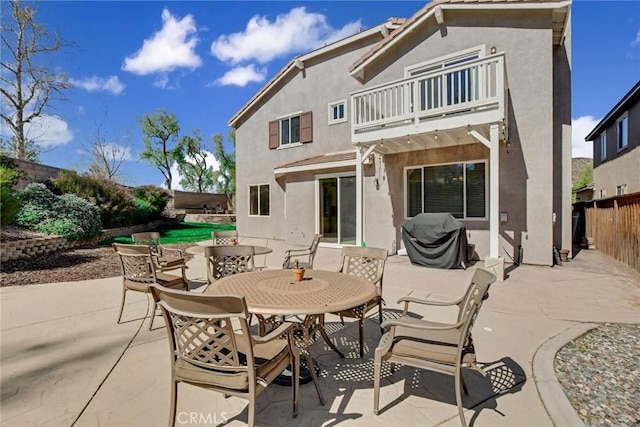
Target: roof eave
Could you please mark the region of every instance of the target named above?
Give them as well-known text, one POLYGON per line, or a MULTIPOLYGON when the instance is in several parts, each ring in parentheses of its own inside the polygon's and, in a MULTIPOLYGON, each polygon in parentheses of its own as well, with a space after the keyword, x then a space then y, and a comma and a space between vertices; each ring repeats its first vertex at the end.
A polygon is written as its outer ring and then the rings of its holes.
POLYGON ((411 33, 410 29, 421 24, 432 16, 436 15, 437 20, 445 19, 441 16, 443 10, 485 10, 514 9, 521 9, 526 10, 537 9, 541 10, 546 9, 559 9, 571 7, 572 0, 562 1, 563 2, 523 3, 490 3, 484 4, 480 3, 460 4, 456 4, 440 3, 436 4, 422 16, 407 25, 398 36, 391 39, 389 43, 385 45, 378 51, 358 65, 350 69, 350 74, 356 78, 363 76, 365 68, 398 43, 398 42, 411 33))
POLYGON ((344 38, 328 45, 319 48, 303 55, 296 56, 277 74, 266 84, 262 87, 260 91, 241 108, 228 122, 229 126, 235 128, 238 122, 243 116, 248 111, 260 101, 265 96, 285 77, 292 71, 301 71, 299 64, 305 61, 324 54, 331 51, 348 45, 381 32, 382 27, 391 29, 400 25, 394 22, 387 21, 381 24, 344 38))
POLYGON ((640 96, 640 80, 634 86, 605 116, 585 138, 585 141, 592 141, 602 132, 604 128, 608 127, 615 117, 616 119, 622 110, 626 109, 636 96, 640 96))

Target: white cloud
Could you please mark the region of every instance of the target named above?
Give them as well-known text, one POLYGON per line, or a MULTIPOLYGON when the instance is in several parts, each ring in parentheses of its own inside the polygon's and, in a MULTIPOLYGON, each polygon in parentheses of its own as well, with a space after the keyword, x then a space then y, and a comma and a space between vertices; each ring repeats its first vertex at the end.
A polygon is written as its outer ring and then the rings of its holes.
POLYGON ((169 82, 169 79, 167 75, 161 75, 153 84, 153 85, 162 89, 165 89, 167 86, 169 82))
POLYGON ((67 123, 58 116, 48 115, 43 115, 33 119, 29 123, 25 124, 25 137, 36 142, 40 147, 49 148, 66 144, 73 140, 74 134, 69 128, 67 123))
MULTIPOLYGON (((176 163, 171 167, 172 180, 171 185, 171 189, 174 190, 182 191, 185 189, 179 184, 182 177, 179 172, 176 163)), ((219 170, 219 163, 216 158, 211 152, 206 152, 206 164, 214 170, 219 170)), ((188 158, 184 159, 192 163, 194 163, 188 158)), ((164 180, 163 182, 158 186, 164 186, 164 180)))
POLYGON ((272 23, 267 17, 255 15, 249 21, 244 31, 226 35, 222 35, 211 44, 211 53, 219 59, 234 65, 244 61, 250 61, 254 60, 260 63, 267 63, 275 58, 285 56, 297 52, 306 52, 357 32, 361 25, 360 21, 352 22, 337 30, 333 28, 327 23, 325 15, 317 13, 308 13, 304 7, 292 8, 288 13, 278 15, 272 23))
POLYGON ((105 79, 97 76, 93 76, 89 77, 86 77, 80 80, 70 79, 70 81, 73 85, 81 88, 89 92, 98 91, 108 91, 115 95, 120 94, 125 89, 125 85, 121 82, 119 80, 118 76, 111 76, 105 79))
POLYGON ((143 46, 133 55, 125 58, 122 69, 139 75, 145 75, 160 72, 168 72, 180 67, 193 69, 202 66, 202 60, 194 51, 198 42, 196 25, 192 15, 188 15, 178 21, 169 10, 165 8, 162 13, 163 27, 150 38, 143 41, 143 46))
POLYGON ((251 82, 261 82, 265 80, 266 72, 266 66, 259 70, 256 70, 255 64, 250 64, 247 66, 239 66, 230 70, 222 77, 216 80, 215 84, 222 86, 233 85, 243 87, 251 82))
POLYGON ((592 116, 583 116, 576 119, 572 119, 572 157, 584 157, 593 158, 593 141, 585 141, 585 137, 597 126, 601 119, 597 119, 592 116))
POLYGON ((637 33, 636 38, 631 42, 631 46, 640 45, 640 28, 637 33))

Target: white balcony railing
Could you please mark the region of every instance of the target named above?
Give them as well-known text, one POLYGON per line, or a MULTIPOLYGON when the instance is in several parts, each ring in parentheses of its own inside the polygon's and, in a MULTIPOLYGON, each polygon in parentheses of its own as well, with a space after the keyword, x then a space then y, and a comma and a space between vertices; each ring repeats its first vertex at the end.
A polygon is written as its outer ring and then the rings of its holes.
POLYGON ((499 54, 490 57, 466 62, 456 66, 437 70, 351 93, 352 129, 354 141, 365 139, 365 134, 396 127, 403 127, 420 124, 431 120, 445 118, 453 115, 472 114, 489 110, 496 110, 498 119, 504 117, 505 94, 506 84, 503 55, 499 54))

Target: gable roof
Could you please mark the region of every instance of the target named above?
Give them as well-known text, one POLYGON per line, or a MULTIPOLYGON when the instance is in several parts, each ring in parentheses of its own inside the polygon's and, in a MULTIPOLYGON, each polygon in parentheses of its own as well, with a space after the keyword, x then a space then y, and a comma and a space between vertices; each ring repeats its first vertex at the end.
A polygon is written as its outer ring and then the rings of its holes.
POLYGON ((593 141, 602 131, 610 126, 624 111, 628 110, 630 106, 640 98, 640 79, 634 86, 607 114, 589 134, 585 137, 585 141, 593 141))
POLYGON ((401 18, 389 18, 386 22, 375 26, 314 50, 302 55, 295 56, 254 95, 244 106, 229 119, 228 125, 235 128, 237 124, 248 111, 273 89, 277 87, 278 83, 293 71, 301 71, 304 67, 304 61, 317 57, 326 53, 379 33, 384 34, 394 30, 400 26, 406 19, 401 18))
MULTIPOLYGON (((350 66, 350 72, 352 76, 361 75, 365 67, 372 63, 386 52, 392 46, 410 34, 414 28, 418 26, 433 15, 439 23, 444 20, 443 10, 482 9, 549 9, 568 8, 572 0, 433 0, 418 11, 401 25, 398 29, 390 33, 369 51, 350 66)), ((568 16, 567 12, 555 15, 553 27, 554 35, 554 43, 559 44, 564 33, 568 16)))

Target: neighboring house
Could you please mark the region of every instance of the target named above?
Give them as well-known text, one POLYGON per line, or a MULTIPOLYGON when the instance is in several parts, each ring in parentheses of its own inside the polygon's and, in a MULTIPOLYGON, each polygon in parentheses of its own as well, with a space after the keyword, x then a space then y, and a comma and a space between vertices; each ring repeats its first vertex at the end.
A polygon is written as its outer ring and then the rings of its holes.
POLYGON ((477 256, 488 265, 504 262, 504 257, 516 258, 521 246, 524 263, 553 265, 553 247, 571 249, 571 127, 570 1, 434 0, 408 19, 393 18, 382 24, 293 59, 228 121, 237 131, 237 226, 243 236, 283 239, 290 244, 308 245, 315 233, 323 233, 323 245, 362 245, 386 248, 393 254, 402 246, 402 225, 420 212, 449 212, 463 221, 477 256))
POLYGON ((618 195, 640 192, 640 80, 613 108, 586 137, 585 141, 593 141, 593 150, 594 168, 593 172, 594 190, 594 199, 601 199, 618 195))
POLYGON ((587 185, 573 190, 574 198, 574 202, 581 202, 590 201, 594 199, 594 184, 589 184, 587 185))

